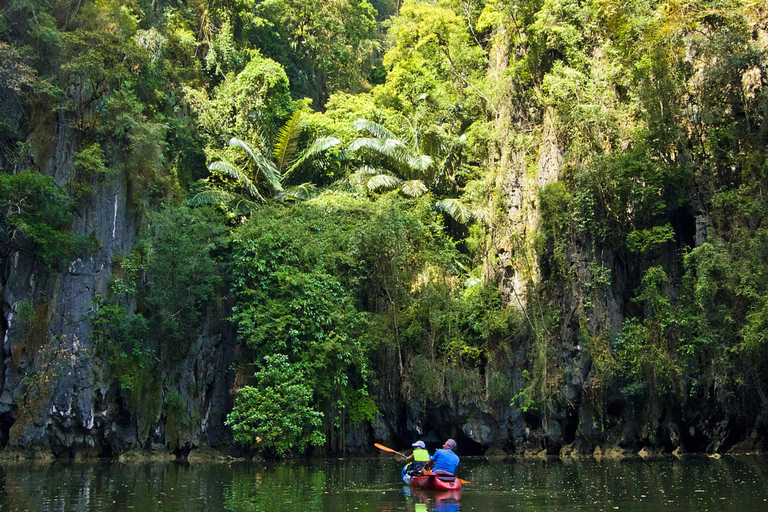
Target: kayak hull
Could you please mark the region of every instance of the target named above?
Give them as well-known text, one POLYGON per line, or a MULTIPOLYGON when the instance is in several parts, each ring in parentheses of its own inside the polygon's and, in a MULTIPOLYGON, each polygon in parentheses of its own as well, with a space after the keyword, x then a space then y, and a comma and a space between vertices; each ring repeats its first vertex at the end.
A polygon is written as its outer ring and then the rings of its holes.
POLYGON ((461 480, 458 478, 453 476, 431 475, 420 475, 411 477, 409 484, 412 488, 439 491, 456 491, 461 490, 462 486, 461 480))

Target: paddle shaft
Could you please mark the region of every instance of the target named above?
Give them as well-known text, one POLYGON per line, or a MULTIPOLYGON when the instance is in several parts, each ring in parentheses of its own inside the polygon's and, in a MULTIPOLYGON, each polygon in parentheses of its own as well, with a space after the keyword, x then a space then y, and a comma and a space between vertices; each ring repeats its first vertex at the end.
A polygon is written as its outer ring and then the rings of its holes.
POLYGON ((400 456, 404 458, 407 458, 407 456, 395 450, 382 445, 378 443, 375 443, 375 447, 381 450, 388 452, 393 453, 400 456))

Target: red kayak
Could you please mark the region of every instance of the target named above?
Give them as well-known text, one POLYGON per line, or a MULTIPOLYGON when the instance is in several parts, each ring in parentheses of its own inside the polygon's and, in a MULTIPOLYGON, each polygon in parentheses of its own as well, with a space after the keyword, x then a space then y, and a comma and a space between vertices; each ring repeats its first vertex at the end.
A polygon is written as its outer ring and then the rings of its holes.
POLYGON ((414 476, 410 478, 409 485, 413 488, 441 491, 456 491, 461 489, 462 485, 461 481, 458 477, 441 475, 430 474, 428 475, 424 475, 414 476))

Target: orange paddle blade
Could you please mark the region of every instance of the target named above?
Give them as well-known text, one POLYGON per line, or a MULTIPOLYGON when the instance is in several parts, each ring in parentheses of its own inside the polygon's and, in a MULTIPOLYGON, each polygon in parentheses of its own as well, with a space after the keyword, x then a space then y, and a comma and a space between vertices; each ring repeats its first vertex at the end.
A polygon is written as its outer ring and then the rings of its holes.
POLYGON ((375 443, 374 446, 379 449, 388 452, 396 454, 404 458, 406 458, 406 456, 401 453, 396 451, 396 450, 389 448, 378 443, 375 443))

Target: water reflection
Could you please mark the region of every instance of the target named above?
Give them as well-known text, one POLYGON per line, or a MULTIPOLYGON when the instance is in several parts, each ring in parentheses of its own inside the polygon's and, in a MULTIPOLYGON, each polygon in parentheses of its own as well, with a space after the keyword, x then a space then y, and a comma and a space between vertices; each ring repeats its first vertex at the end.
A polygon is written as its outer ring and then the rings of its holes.
POLYGON ((761 457, 724 457, 720 460, 698 457, 645 461, 599 462, 588 460, 565 463, 559 460, 533 461, 463 457, 460 476, 471 482, 458 494, 404 489, 399 477, 400 464, 396 459, 299 461, 282 464, 216 463, 124 464, 115 462, 71 463, 0 463, 0 511, 58 512, 119 511, 135 510, 165 512, 177 511, 286 512, 322 511, 345 512, 435 512, 521 510, 531 512, 600 511, 693 511, 768 510, 768 490, 764 485, 768 472, 768 459, 761 457))

